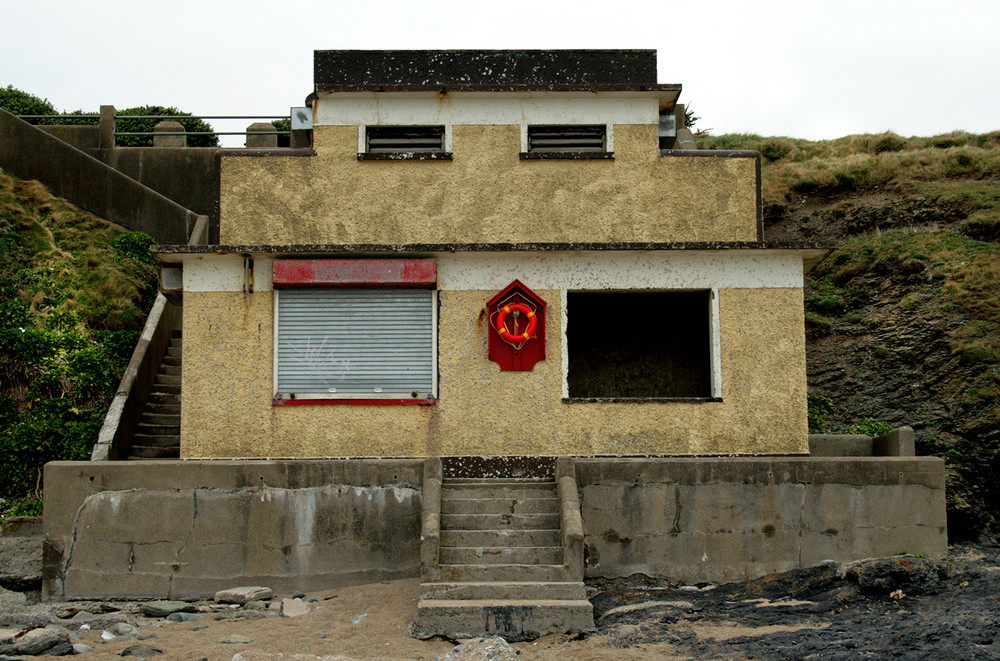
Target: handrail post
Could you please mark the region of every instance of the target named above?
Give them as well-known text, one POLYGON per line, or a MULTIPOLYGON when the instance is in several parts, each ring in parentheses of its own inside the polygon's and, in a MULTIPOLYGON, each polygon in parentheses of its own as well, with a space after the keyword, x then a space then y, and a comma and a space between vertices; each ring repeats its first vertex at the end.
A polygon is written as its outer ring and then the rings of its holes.
POLYGON ((423 581, 436 581, 439 575, 440 557, 439 553, 440 537, 440 521, 442 478, 442 465, 440 457, 427 457, 424 463, 424 471, 422 500, 421 545, 420 549, 421 561, 421 575, 423 581))
POLYGON ((583 549, 584 541, 584 531, 580 506, 579 496, 575 474, 575 464, 572 458, 561 457, 556 460, 555 468, 560 508, 560 518, 565 572, 570 581, 582 581, 584 577, 583 549))

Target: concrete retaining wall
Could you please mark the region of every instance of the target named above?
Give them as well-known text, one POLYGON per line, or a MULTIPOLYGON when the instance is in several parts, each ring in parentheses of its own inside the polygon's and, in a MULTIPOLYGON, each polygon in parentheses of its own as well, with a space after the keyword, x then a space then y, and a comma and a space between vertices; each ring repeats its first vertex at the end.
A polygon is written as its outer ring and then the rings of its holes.
POLYGON ((17 178, 41 181, 53 195, 64 198, 84 210, 128 228, 149 233, 159 244, 185 244, 197 220, 198 215, 52 135, 0 109, 0 167, 17 178))
POLYGON ((906 551, 940 558, 947 553, 944 461, 935 457, 833 458, 777 457, 773 458, 583 459, 575 463, 585 530, 586 577, 619 577, 637 573, 686 583, 735 581, 819 563, 826 559, 841 561, 889 555, 906 551))
MULTIPOLYGON (((419 576, 423 459, 398 460, 57 462, 46 465, 44 593, 48 598, 167 597, 206 597, 225 587, 261 583, 280 593, 419 576)), ((907 551, 941 558, 947 551, 943 460, 923 457, 836 458, 774 457, 748 458, 582 459, 574 460, 583 523, 586 578, 619 577, 641 574, 683 583, 735 581, 831 560, 846 561, 907 551)))
POLYGON ((238 585, 266 585, 278 592, 322 589, 419 575, 422 460, 398 461, 254 462, 54 462, 45 466, 45 538, 43 592, 49 598, 103 598, 206 597, 221 589, 238 585))

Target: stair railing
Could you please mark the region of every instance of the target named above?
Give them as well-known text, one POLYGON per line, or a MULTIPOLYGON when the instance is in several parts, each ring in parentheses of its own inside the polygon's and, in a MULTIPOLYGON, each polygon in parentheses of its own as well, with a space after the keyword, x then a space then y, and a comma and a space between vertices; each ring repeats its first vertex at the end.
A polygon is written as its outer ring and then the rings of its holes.
POLYGON ((91 461, 107 461, 127 458, 132 442, 132 437, 137 428, 145 405, 150 393, 173 330, 180 326, 181 307, 170 303, 162 294, 158 294, 146 321, 145 325, 107 413, 91 456, 91 461))
POLYGON ((437 580, 439 573, 440 524, 441 504, 442 476, 442 463, 439 457, 428 457, 424 463, 424 469, 422 503, 421 536, 420 554, 421 558, 421 572, 422 580, 428 582, 437 580))
POLYGON ((583 547, 584 543, 584 532, 578 490, 575 475, 575 464, 571 458, 558 458, 555 464, 555 473, 558 491, 564 564, 568 581, 582 581, 584 577, 583 547))

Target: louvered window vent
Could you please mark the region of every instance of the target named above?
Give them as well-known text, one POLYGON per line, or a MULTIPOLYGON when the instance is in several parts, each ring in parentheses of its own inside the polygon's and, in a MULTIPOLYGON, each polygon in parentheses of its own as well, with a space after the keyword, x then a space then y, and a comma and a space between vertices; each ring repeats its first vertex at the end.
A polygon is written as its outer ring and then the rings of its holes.
POLYGON ((445 126, 367 126, 366 131, 366 152, 359 155, 359 159, 371 158, 376 159, 394 159, 392 160, 450 158, 451 154, 445 151, 445 126))
POLYGON ((606 125, 540 125, 527 128, 528 152, 522 154, 522 158, 612 158, 613 154, 607 151, 606 125))

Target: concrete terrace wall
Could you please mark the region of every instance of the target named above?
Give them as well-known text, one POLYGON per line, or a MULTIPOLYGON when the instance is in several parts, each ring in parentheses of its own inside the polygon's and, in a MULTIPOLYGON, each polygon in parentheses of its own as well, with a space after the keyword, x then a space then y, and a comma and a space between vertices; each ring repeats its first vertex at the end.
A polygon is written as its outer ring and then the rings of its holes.
POLYGON ((947 552, 944 462, 934 457, 821 458, 777 457, 765 458, 577 460, 576 468, 585 532, 586 577, 620 577, 638 573, 685 583, 737 581, 832 560, 844 561, 909 552, 942 558, 947 552))
POLYGON ((52 598, 155 597, 208 597, 218 590, 237 585, 266 585, 277 591, 312 590, 419 575, 422 461, 347 461, 343 462, 56 462, 46 465, 44 594, 52 598))
MULTIPOLYGON (((260 583, 281 592, 319 589, 419 575, 423 461, 411 460, 266 461, 57 462, 46 465, 44 592, 48 598, 205 597, 224 587, 260 583)), ((841 458, 734 458, 574 459, 584 527, 586 577, 610 578, 641 574, 682 583, 736 581, 831 560, 847 561, 908 551, 941 558, 947 553, 943 461, 937 458, 841 458)))
POLYGON ((41 181, 52 194, 64 198, 86 211, 130 229, 147 232, 161 244, 186 244, 199 215, 57 138, 0 109, 0 167, 17 178, 41 181))

